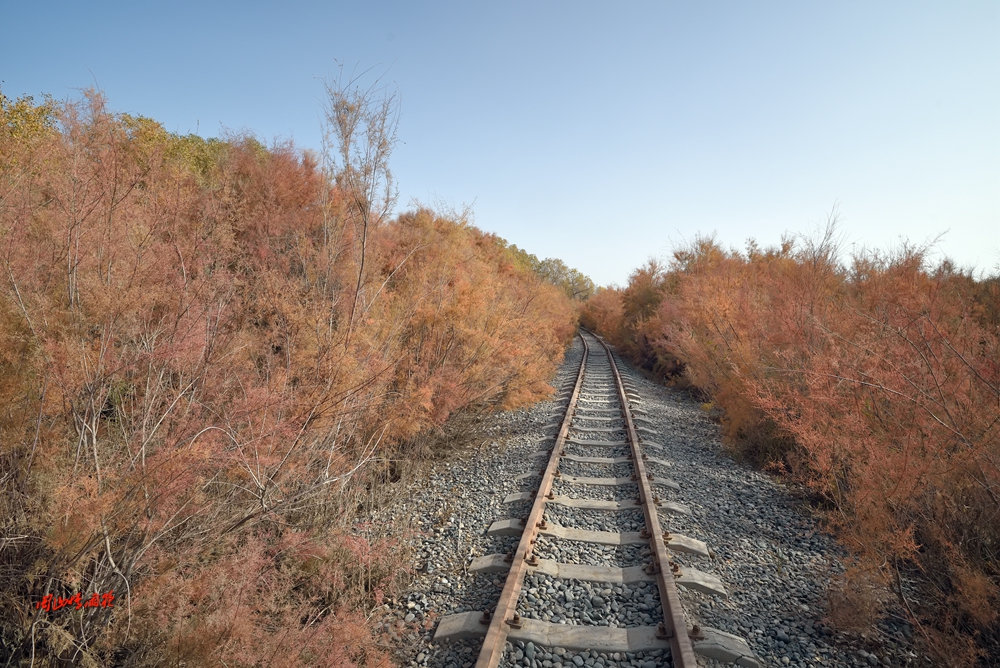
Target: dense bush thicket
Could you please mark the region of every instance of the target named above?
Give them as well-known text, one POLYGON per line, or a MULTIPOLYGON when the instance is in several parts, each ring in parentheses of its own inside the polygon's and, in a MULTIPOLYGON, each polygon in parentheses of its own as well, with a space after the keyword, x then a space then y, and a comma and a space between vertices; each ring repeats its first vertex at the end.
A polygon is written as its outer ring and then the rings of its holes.
POLYGON ((855 560, 843 588, 833 599, 849 607, 855 622, 877 611, 886 594, 896 598, 942 665, 997 665, 1000 639, 1000 365, 1000 280, 979 280, 946 261, 931 268, 924 249, 905 247, 888 255, 865 251, 842 263, 832 226, 821 240, 787 239, 780 247, 763 250, 751 243, 745 253, 726 251, 711 239, 700 239, 675 254, 669 267, 653 261, 633 273, 626 288, 600 290, 585 306, 581 322, 604 335, 651 372, 697 390, 720 411, 726 441, 737 452, 770 469, 793 474, 812 488, 855 560))
POLYGON ((469 406, 517 406, 542 396, 575 326, 574 307, 562 290, 526 268, 502 240, 459 220, 422 209, 388 219, 367 208, 372 202, 292 145, 265 146, 248 136, 214 140, 171 135, 149 119, 108 113, 99 94, 61 104, 0 98, 0 634, 6 662, 39 665, 387 665, 388 657, 368 626, 365 614, 392 587, 400 568, 390 542, 374 543, 352 531, 350 521, 367 489, 383 480, 409 438, 469 406), (43 609, 44 600, 70 599, 79 591, 83 601, 113 591, 114 607, 43 609))

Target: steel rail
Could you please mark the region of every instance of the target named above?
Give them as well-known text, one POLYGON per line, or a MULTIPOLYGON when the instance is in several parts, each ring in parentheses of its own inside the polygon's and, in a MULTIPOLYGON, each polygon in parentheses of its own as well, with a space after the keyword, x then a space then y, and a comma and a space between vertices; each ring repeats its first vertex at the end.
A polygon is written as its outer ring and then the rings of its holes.
MULTIPOLYGON (((568 433, 574 410, 583 382, 590 347, 582 334, 578 334, 583 342, 584 350, 574 389, 566 408, 565 415, 553 446, 548 464, 544 472, 523 532, 511 564, 511 568, 493 615, 489 622, 489 627, 476 663, 476 668, 496 668, 502 658, 509 627, 520 624, 516 610, 518 601, 529 563, 533 559, 531 552, 544 516, 546 498, 551 491, 564 442, 568 433)), ((482 621, 487 622, 485 614, 482 621)))
POLYGON ((637 479, 646 525, 654 555, 654 568, 664 616, 663 635, 668 638, 671 646, 672 665, 676 668, 695 668, 697 664, 671 568, 670 554, 666 546, 656 510, 656 500, 650 485, 651 477, 646 468, 621 375, 609 346, 602 339, 587 331, 599 341, 607 354, 620 398, 633 458, 634 473, 637 479))

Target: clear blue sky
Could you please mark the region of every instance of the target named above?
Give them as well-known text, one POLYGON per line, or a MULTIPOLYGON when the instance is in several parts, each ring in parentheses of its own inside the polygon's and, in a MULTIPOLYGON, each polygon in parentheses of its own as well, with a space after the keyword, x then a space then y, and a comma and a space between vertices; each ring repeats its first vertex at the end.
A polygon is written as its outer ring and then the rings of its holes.
POLYGON ((838 203, 845 234, 854 242, 882 248, 904 236, 919 243, 947 231, 937 248, 962 264, 993 271, 1000 265, 1000 2, 962 2, 465 2, 61 2, 0 0, 0 78, 7 97, 48 92, 61 99, 95 84, 106 92, 113 109, 154 117, 172 131, 216 136, 224 129, 249 129, 265 140, 290 137, 301 147, 318 148, 323 77, 337 73, 337 62, 385 73, 401 97, 400 143, 393 158, 403 208, 412 200, 474 206, 476 224, 542 257, 558 257, 602 283, 623 282, 647 257, 667 255, 673 243, 715 231, 724 243, 742 247, 748 237, 775 244, 784 231, 807 232, 838 203))

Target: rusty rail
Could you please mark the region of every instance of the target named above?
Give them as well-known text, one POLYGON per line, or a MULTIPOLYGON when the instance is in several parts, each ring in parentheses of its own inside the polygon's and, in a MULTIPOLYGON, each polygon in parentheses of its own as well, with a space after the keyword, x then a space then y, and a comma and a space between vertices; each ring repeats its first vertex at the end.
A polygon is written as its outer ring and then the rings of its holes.
POLYGON ((618 391, 632 452, 634 472, 637 479, 647 530, 651 534, 650 541, 654 556, 653 566, 656 570, 656 576, 664 617, 662 633, 670 642, 673 668, 693 668, 697 665, 675 582, 672 574, 670 554, 666 546, 656 510, 656 500, 650 484, 652 477, 647 471, 630 408, 630 403, 619 370, 609 347, 601 338, 591 333, 603 346, 608 357, 618 391))
POLYGON ((580 335, 584 350, 574 389, 570 399, 547 466, 544 472, 523 532, 511 564, 511 568, 488 628, 484 642, 476 663, 476 668, 496 668, 502 658, 509 627, 519 624, 516 608, 531 555, 532 548, 544 515, 546 497, 551 491, 559 463, 560 453, 569 430, 574 410, 583 382, 589 350, 586 339, 580 335))

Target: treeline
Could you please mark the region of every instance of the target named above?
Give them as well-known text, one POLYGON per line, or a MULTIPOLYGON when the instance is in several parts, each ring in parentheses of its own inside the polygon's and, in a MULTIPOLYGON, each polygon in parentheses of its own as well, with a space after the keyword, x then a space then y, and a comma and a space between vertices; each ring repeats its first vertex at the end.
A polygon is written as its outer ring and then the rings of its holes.
POLYGON ((392 478, 413 437, 464 409, 519 406, 548 395, 550 379, 575 328, 575 306, 550 275, 524 263, 524 253, 460 219, 421 209, 390 218, 391 180, 385 161, 394 136, 378 126, 380 108, 355 90, 333 88, 328 115, 340 151, 327 161, 286 143, 267 147, 249 135, 213 140, 171 134, 149 119, 108 112, 99 93, 66 103, 0 98, 0 540, 0 637, 6 665, 383 666, 389 657, 365 619, 403 572, 392 542, 373 543, 351 530, 351 520, 371 489, 392 478), (108 599, 114 607, 76 604, 108 599))
POLYGON ((720 413, 725 440, 735 452, 772 471, 788 474, 805 483, 854 557, 841 589, 832 593, 832 613, 846 623, 869 624, 892 599, 917 628, 917 638, 942 666, 996 665, 1000 643, 1000 386, 1000 279, 979 279, 946 261, 932 267, 926 249, 906 246, 890 253, 860 252, 843 261, 833 225, 821 239, 787 238, 780 247, 763 249, 751 242, 745 252, 726 250, 713 240, 702 238, 675 253, 668 265, 652 261, 634 272, 625 288, 600 289, 586 304, 580 321, 605 336, 654 375, 695 390, 720 413))
POLYGON ((555 258, 547 258, 540 261, 536 255, 527 252, 514 245, 510 245, 506 248, 515 256, 518 266, 531 271, 563 290, 569 298, 579 301, 586 301, 595 291, 595 285, 591 279, 578 270, 568 267, 562 260, 555 258))

